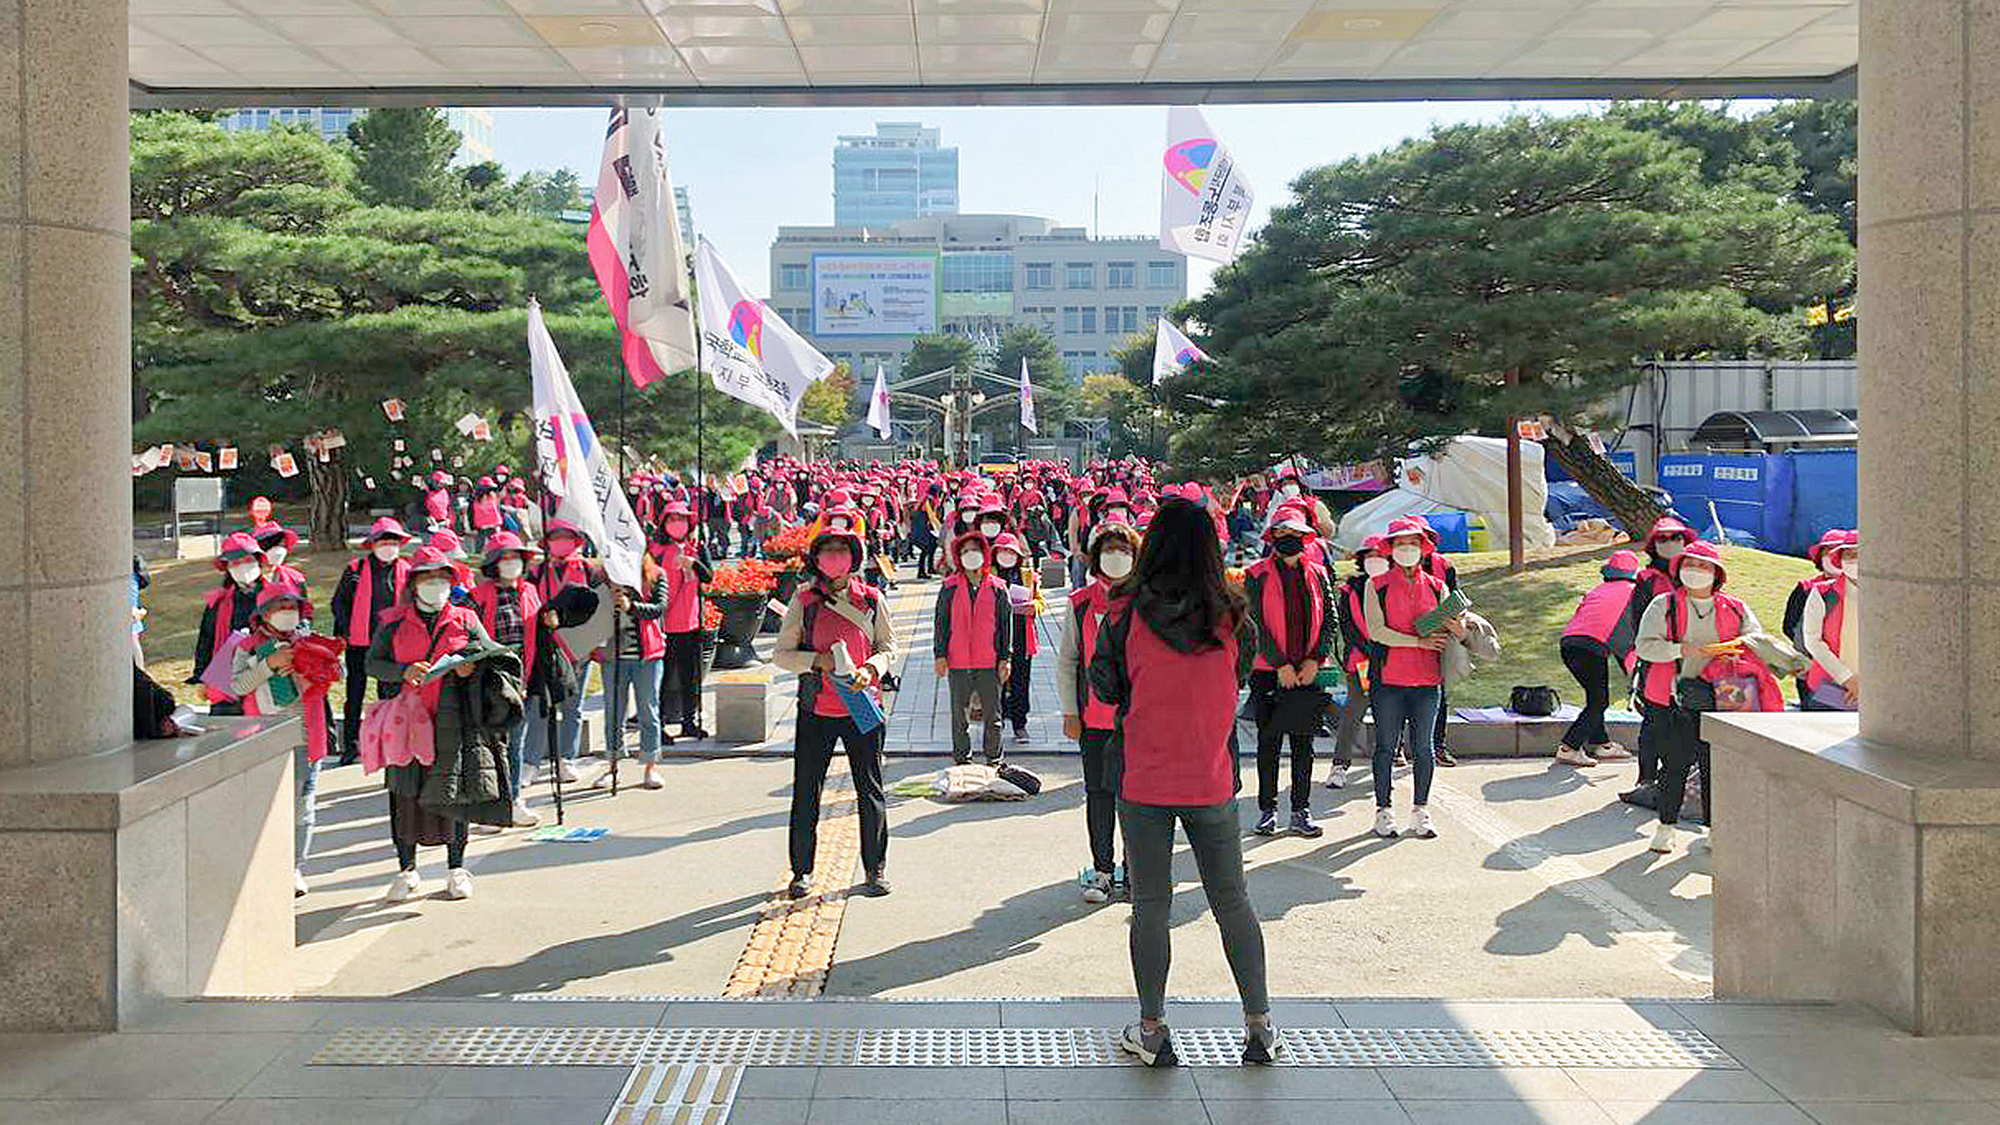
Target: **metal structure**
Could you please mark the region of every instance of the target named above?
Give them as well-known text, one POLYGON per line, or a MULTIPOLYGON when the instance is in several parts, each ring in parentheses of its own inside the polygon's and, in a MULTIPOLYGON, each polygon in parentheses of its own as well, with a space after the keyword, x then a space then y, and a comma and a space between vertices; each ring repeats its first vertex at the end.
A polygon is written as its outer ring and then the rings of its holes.
MULTIPOLYGON (((973 421, 996 411, 1017 406, 1018 379, 1005 377, 987 369, 961 370, 949 367, 888 384, 893 427, 898 406, 928 414, 925 447, 939 451, 940 460, 960 468, 971 466, 975 460, 973 421), (988 394, 983 388, 997 388, 1006 394, 988 394)), ((1039 393, 1053 390, 1042 384, 1030 384, 1039 393)), ((981 359, 991 360, 991 352, 981 352, 981 359)))

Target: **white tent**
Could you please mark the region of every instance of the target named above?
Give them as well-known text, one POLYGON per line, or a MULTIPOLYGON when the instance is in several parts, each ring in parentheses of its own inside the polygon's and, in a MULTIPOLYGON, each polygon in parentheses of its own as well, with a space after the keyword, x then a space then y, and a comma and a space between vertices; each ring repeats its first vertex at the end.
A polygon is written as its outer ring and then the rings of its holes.
MULTIPOLYGON (((1397 487, 1349 511, 1341 520, 1334 541, 1339 550, 1351 554, 1368 536, 1382 534, 1393 520, 1405 515, 1460 510, 1481 516, 1489 531, 1490 541, 1496 548, 1508 542, 1506 450, 1505 439, 1474 437, 1456 438, 1436 456, 1406 458, 1398 467, 1397 487)), ((1542 445, 1526 440, 1521 443, 1525 546, 1545 549, 1555 545, 1555 532, 1545 515, 1547 496, 1542 445)))

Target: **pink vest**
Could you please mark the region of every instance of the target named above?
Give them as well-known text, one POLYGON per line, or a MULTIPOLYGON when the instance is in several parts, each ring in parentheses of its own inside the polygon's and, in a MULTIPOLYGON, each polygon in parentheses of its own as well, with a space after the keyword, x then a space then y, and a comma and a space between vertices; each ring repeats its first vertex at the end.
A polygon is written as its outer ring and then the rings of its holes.
MULTIPOLYGON (((1290 623, 1286 620, 1282 578, 1278 570, 1281 565, 1276 559, 1266 558, 1252 565, 1247 572, 1262 579, 1260 608, 1262 626, 1282 654, 1290 629, 1290 623)), ((1304 580, 1308 614, 1307 629, 1305 635, 1308 646, 1322 632, 1326 576, 1322 569, 1308 563, 1301 563, 1301 576, 1304 580)), ((1252 663, 1256 670, 1276 670, 1263 654, 1260 647, 1252 663)), ((1286 652, 1287 663, 1297 663, 1286 652)), ((1303 652, 1298 659, 1305 659, 1303 652)))
MULTIPOLYGON (((467 623, 478 620, 472 611, 464 606, 448 604, 440 613, 433 628, 426 628, 414 606, 405 606, 388 623, 393 624, 392 654, 397 662, 407 665, 422 661, 432 662, 463 649, 469 642, 471 634, 467 623)), ((421 694, 428 712, 435 716, 444 679, 440 678, 421 687, 421 694)))
MULTIPOLYGON (((1846 603, 1847 583, 1844 575, 1836 578, 1828 578, 1815 583, 1807 596, 1824 598, 1827 602, 1821 636, 1826 645, 1836 656, 1847 657, 1840 649, 1846 603)), ((1815 659, 1806 673, 1806 685, 1809 692, 1832 682, 1830 674, 1815 659)))
MULTIPOLYGON (((1414 634, 1417 619, 1437 606, 1446 592, 1441 579, 1419 569, 1412 579, 1399 567, 1393 567, 1390 571, 1373 581, 1375 588, 1381 592, 1385 625, 1392 631, 1414 634)), ((1390 686, 1438 686, 1442 684, 1441 653, 1426 649, 1390 646, 1384 664, 1377 672, 1377 682, 1390 686)))
POLYGON ((668 589, 668 602, 660 624, 665 633, 687 633, 696 631, 700 628, 701 608, 700 584, 693 573, 682 568, 679 561, 687 549, 680 542, 656 546, 654 557, 665 572, 668 589))
MULTIPOLYGON (((538 618, 542 608, 542 601, 535 587, 522 579, 516 587, 519 593, 519 607, 523 623, 522 659, 524 680, 532 670, 537 652, 538 636, 538 618)), ((489 580, 474 586, 469 594, 489 635, 497 637, 495 633, 499 592, 497 582, 489 580)))
POLYGON ((498 528, 501 524, 498 501, 494 495, 490 493, 473 500, 470 506, 471 523, 473 528, 483 530, 498 528))
POLYGON ((1116 722, 1116 708, 1098 698, 1090 687, 1089 668, 1095 653, 1099 628, 1108 606, 1110 592, 1100 577, 1070 595, 1072 613, 1080 628, 1082 666, 1079 672, 1079 695, 1082 702, 1081 722, 1085 728, 1095 730, 1112 730, 1116 722))
MULTIPOLYGON (((1680 665, 1678 659, 1647 664, 1642 693, 1646 700, 1658 706, 1670 706, 1675 700, 1675 681, 1680 677, 1680 665)), ((1712 598, 1717 607, 1716 625, 1719 640, 1731 640, 1741 635, 1744 610, 1742 602, 1730 595, 1717 593, 1712 598)), ((1688 596, 1685 590, 1676 590, 1672 595, 1670 636, 1685 639, 1688 614, 1688 596)))
POLYGON ((1001 601, 1007 597, 1003 584, 988 574, 974 592, 963 572, 953 574, 945 583, 951 590, 951 633, 948 646, 948 665, 955 669, 980 669, 997 667, 994 639, 996 626, 994 590, 1001 601))
POLYGON ((1631 581, 1613 579, 1605 581, 1585 595, 1564 631, 1563 636, 1582 636, 1602 643, 1608 641, 1627 611, 1636 587, 1631 581))
MULTIPOLYGON (((844 642, 850 656, 857 666, 873 656, 872 639, 865 631, 828 606, 825 594, 816 585, 804 592, 809 605, 817 603, 811 635, 805 641, 817 652, 829 652, 836 643, 844 642)), ((846 704, 824 676, 813 706, 815 714, 822 717, 845 718, 849 714, 846 704)), ((866 615, 871 600, 879 606, 879 596, 871 599, 872 589, 854 582, 847 593, 848 604, 866 615)), ((879 688, 870 687, 870 691, 879 696, 879 688)))
MULTIPOLYGON (((381 564, 370 553, 349 563, 349 569, 356 572, 356 583, 350 610, 347 635, 344 639, 350 644, 364 646, 369 644, 379 618, 384 618, 392 611, 393 606, 377 607, 373 605, 373 568, 381 564)), ((409 560, 399 558, 393 565, 391 587, 392 598, 401 598, 407 579, 409 567, 409 560)))
POLYGON ((1235 723, 1237 642, 1232 628, 1219 632, 1219 648, 1184 654, 1161 640, 1136 613, 1130 622, 1125 651, 1126 674, 1130 687, 1122 725, 1123 773, 1119 795, 1132 802, 1158 806, 1211 806, 1233 798, 1236 767, 1229 740, 1235 723))
MULTIPOLYGON (((1364 609, 1358 588, 1343 583, 1345 597, 1344 606, 1348 619, 1354 623, 1355 632, 1364 639, 1368 639, 1367 626, 1364 609)), ((1369 663, 1368 651, 1359 644, 1350 648, 1346 655, 1345 670, 1350 673, 1357 673, 1369 663)))

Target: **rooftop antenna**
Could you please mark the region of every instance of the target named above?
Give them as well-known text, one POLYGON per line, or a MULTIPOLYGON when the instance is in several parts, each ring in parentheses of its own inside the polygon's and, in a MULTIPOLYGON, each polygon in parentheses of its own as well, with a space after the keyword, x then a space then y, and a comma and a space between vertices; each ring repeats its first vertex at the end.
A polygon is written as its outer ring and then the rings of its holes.
POLYGON ((1099 174, 1093 174, 1093 208, 1092 239, 1094 240, 1100 236, 1101 231, 1099 217, 1099 174))

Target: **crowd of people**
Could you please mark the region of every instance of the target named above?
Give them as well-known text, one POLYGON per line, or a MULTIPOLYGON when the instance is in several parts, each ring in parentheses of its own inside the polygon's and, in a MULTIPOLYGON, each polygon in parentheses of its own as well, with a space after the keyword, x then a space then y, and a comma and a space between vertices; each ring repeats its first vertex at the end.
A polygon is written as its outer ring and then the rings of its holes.
MULTIPOLYGON (((640 789, 658 789, 661 748, 707 735, 701 714, 703 589, 722 558, 759 555, 783 531, 801 531, 800 582, 782 617, 770 659, 799 678, 787 893, 811 894, 822 794, 836 745, 845 753, 857 796, 865 894, 889 894, 881 701, 905 655, 886 595, 908 573, 938 582, 931 618, 931 668, 948 695, 954 763, 992 766, 1005 766, 1005 741, 1029 743, 1030 684, 1051 602, 1042 578, 1069 588, 1051 659, 1063 734, 1081 753, 1088 863, 1077 879, 1085 902, 1131 901, 1131 952, 1141 1011, 1124 1045, 1148 1064, 1173 1058, 1164 1008, 1175 826, 1187 835, 1246 1008, 1245 1060, 1268 1062, 1279 1048, 1265 991, 1262 936, 1246 890, 1236 807, 1238 721, 1254 727, 1259 835, 1321 836, 1312 811, 1316 737, 1334 738, 1330 788, 1347 785, 1366 714, 1375 719, 1366 755, 1378 837, 1435 838, 1429 804, 1436 767, 1456 764, 1444 742, 1447 685, 1498 654, 1498 634, 1460 595, 1456 570, 1423 516, 1402 517, 1336 560, 1332 514, 1289 467, 1226 485, 1162 484, 1142 461, 1096 462, 1080 472, 1044 461, 994 476, 920 461, 837 463, 776 459, 726 479, 692 483, 666 471, 634 473, 629 496, 648 537, 638 586, 619 585, 581 529, 543 511, 531 485, 502 466, 472 483, 433 473, 404 521, 384 515, 370 525, 328 599, 330 636, 344 643, 345 703, 336 743, 307 752, 298 859, 309 857, 319 769, 358 762, 383 771, 399 871, 385 897, 398 902, 418 893, 417 847, 447 848, 446 899, 472 893, 464 858, 469 835, 538 823, 522 794, 532 784, 587 784, 579 763, 587 665, 601 665, 605 754, 615 769, 635 717, 640 789), (590 651, 576 651, 571 634, 609 601, 610 635, 590 651), (1412 788, 1407 824, 1394 811, 1396 768, 1408 764, 1412 788)), ((1804 707, 1857 707, 1858 537, 1833 531, 1812 552, 1820 571, 1796 590, 1778 639, 1731 593, 1722 553, 1668 516, 1633 550, 1612 553, 1558 643, 1585 699, 1554 755, 1579 769, 1637 756, 1639 785, 1623 798, 1658 811, 1652 850, 1673 850, 1691 770, 1712 787, 1699 718, 1705 710, 1782 709, 1776 669, 1797 674, 1804 707), (1631 678, 1642 720, 1635 756, 1607 733, 1614 683, 1631 678)), ((216 714, 270 714, 316 706, 296 648, 313 630, 314 594, 288 558, 298 536, 269 521, 224 539, 197 637, 194 674, 216 714)))

